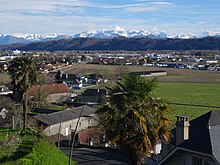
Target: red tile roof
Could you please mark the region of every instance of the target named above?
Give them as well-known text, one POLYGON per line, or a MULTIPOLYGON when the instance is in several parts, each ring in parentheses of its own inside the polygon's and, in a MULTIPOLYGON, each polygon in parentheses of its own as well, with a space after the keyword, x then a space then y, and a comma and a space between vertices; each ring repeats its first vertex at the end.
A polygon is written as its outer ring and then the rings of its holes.
POLYGON ((35 85, 30 88, 27 93, 29 96, 33 96, 38 92, 45 92, 47 94, 52 94, 65 93, 69 93, 71 92, 69 88, 66 85, 62 84, 49 84, 45 85, 35 85))

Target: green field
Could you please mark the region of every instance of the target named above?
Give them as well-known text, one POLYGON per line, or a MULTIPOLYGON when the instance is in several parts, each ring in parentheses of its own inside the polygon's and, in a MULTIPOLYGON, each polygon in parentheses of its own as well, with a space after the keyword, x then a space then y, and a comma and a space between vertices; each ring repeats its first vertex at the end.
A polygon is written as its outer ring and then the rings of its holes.
POLYGON ((201 115, 211 110, 220 110, 220 100, 219 102, 220 96, 220 84, 208 83, 187 83, 165 82, 159 82, 155 93, 158 97, 161 97, 168 101, 168 102, 173 103, 190 104, 188 105, 175 105, 171 104, 173 111, 171 115, 169 116, 175 123, 175 116, 180 115, 189 116, 191 120, 192 119, 201 115), (204 106, 212 106, 210 107, 202 107, 204 106), (191 105, 196 105, 194 106, 189 106, 191 105))
MULTIPOLYGON (((171 104, 173 111, 169 116, 175 123, 175 116, 180 115, 189 116, 191 120, 211 110, 220 110, 220 108, 215 108, 213 106, 220 107, 220 73, 213 71, 194 70, 186 69, 163 68, 155 67, 146 67, 134 65, 135 66, 125 66, 128 72, 139 71, 143 71, 162 70, 167 71, 167 76, 158 77, 158 86, 156 90, 156 95, 163 98, 171 103, 178 103, 182 104, 212 106, 212 107, 193 106, 183 105, 175 105, 171 104)), ((80 72, 85 74, 92 73, 104 73, 108 73, 110 77, 111 74, 117 74, 117 68, 120 66, 114 65, 98 65, 86 64, 82 64, 69 68, 67 73, 71 73, 80 72)))

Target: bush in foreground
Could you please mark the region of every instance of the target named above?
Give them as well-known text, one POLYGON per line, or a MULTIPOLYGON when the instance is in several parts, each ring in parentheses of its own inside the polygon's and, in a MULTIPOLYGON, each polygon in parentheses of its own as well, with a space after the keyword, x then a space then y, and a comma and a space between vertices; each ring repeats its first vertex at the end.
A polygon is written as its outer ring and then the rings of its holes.
MULTIPOLYGON (((26 165, 31 165, 35 164, 44 165, 57 165, 68 164, 68 157, 64 154, 58 149, 57 149, 55 145, 51 143, 44 140, 40 140, 42 141, 36 143, 33 148, 32 152, 31 152, 27 155, 24 158, 20 159, 21 164, 26 165)), ((72 164, 74 164, 73 162, 72 164)))

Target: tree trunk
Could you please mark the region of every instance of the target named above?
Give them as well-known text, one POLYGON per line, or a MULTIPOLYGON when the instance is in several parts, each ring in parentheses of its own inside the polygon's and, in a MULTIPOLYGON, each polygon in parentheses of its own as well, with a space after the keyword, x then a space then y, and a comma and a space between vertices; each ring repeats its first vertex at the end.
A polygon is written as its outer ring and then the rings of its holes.
POLYGON ((23 119, 23 130, 26 131, 27 116, 27 100, 26 93, 24 93, 23 96, 22 100, 23 114, 22 113, 23 119))
POLYGON ((136 156, 132 155, 131 157, 130 155, 130 160, 132 165, 142 165, 144 162, 144 160, 141 156, 137 155, 136 156))

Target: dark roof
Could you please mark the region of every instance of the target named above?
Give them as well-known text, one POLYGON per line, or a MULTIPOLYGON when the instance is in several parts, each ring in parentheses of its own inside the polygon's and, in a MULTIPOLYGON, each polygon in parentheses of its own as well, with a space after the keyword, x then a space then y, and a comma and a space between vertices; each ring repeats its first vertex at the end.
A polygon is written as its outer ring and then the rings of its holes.
POLYGON ((98 103, 99 100, 99 96, 82 96, 80 100, 81 103, 98 103))
POLYGON ((151 75, 153 73, 162 73, 163 71, 163 73, 167 71, 159 70, 155 70, 153 71, 146 71, 132 72, 128 73, 135 76, 146 75, 151 75))
POLYGON ((103 79, 103 76, 100 74, 90 74, 89 76, 88 74, 88 79, 98 80, 99 79, 103 79))
MULTIPOLYGON (((213 155, 218 162, 220 163, 220 110, 214 110, 216 111, 211 111, 191 121, 190 120, 189 138, 190 139, 186 140, 178 146, 182 148, 191 150, 206 154, 213 155)), ((172 129, 173 137, 174 137, 171 141, 171 143, 175 144, 175 129, 172 129)))
POLYGON ((75 74, 77 78, 81 78, 85 76, 81 73, 79 72, 78 72, 76 73, 75 74))
POLYGON ((65 110, 48 114, 42 114, 34 116, 34 118, 43 123, 47 125, 51 125, 59 123, 61 120, 62 117, 62 121, 66 121, 74 119, 79 117, 81 110, 83 109, 81 116, 87 116, 91 115, 95 113, 95 109, 90 107, 86 105, 84 106, 78 107, 69 109, 69 108, 65 110), (63 115, 63 117, 61 116, 63 115))
POLYGON ((85 96, 98 96, 102 94, 106 94, 106 90, 104 89, 86 89, 83 93, 82 95, 85 96))
POLYGON ((76 73, 74 74, 59 74, 56 76, 56 80, 59 82, 67 81, 71 81, 76 83, 80 81, 84 75, 81 73, 76 73))

